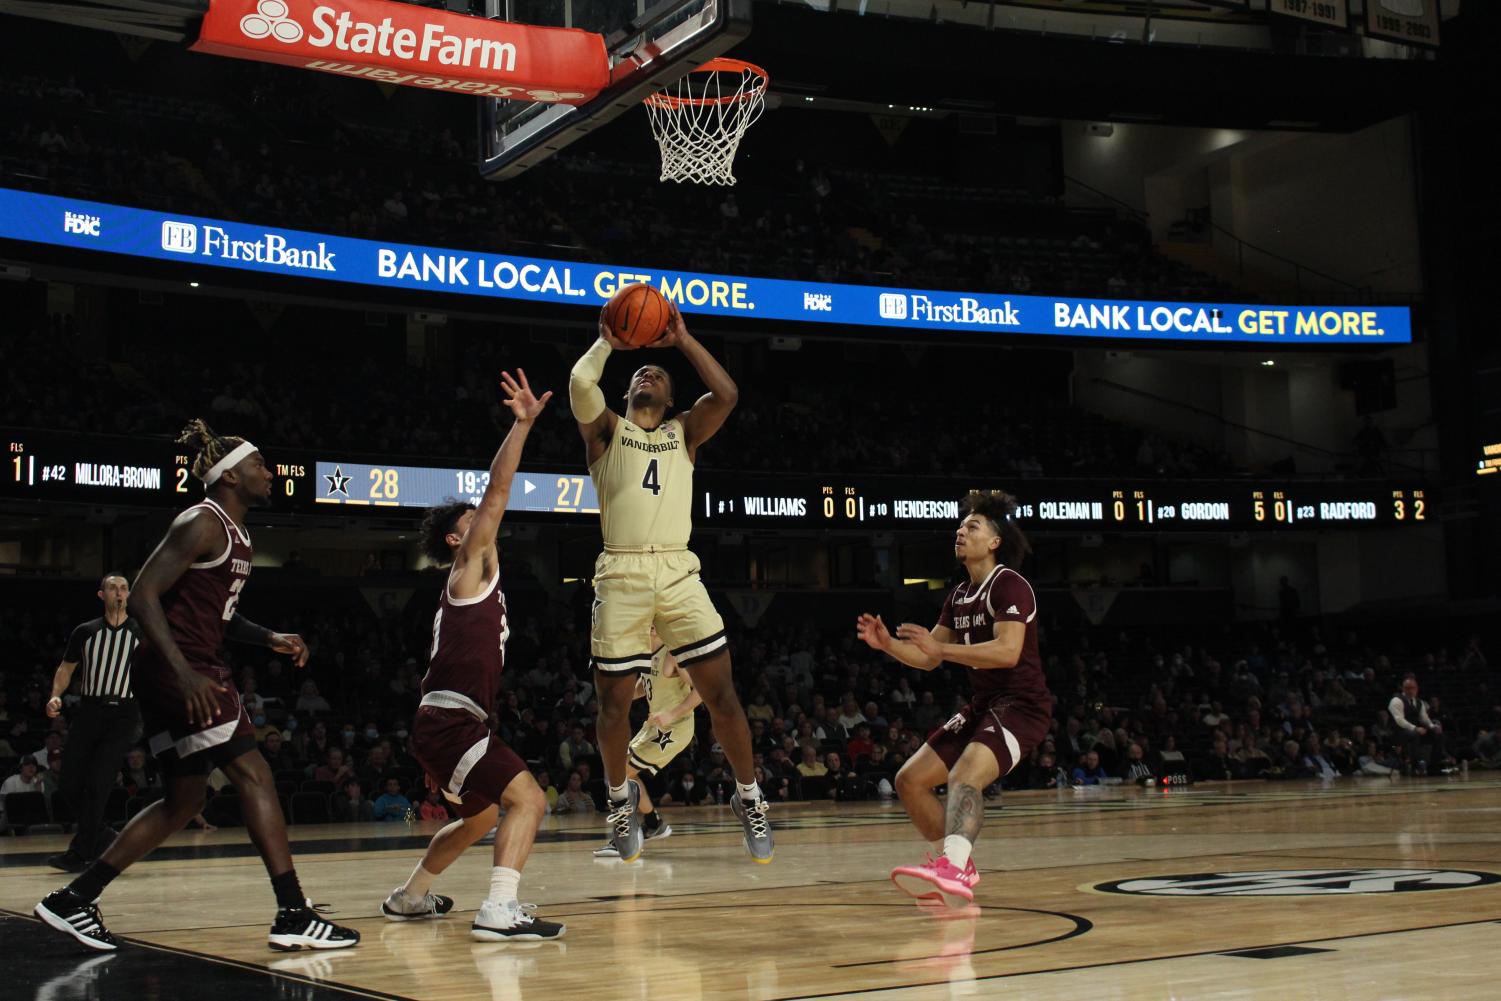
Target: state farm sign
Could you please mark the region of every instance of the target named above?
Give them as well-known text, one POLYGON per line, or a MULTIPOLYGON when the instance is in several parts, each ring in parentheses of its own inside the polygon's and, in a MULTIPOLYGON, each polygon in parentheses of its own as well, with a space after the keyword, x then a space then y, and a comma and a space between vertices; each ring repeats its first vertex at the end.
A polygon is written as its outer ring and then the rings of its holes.
POLYGON ((609 80, 608 60, 601 35, 586 31, 501 22, 384 0, 212 0, 193 51, 285 64, 381 82, 509 99, 577 104, 596 96, 609 80))

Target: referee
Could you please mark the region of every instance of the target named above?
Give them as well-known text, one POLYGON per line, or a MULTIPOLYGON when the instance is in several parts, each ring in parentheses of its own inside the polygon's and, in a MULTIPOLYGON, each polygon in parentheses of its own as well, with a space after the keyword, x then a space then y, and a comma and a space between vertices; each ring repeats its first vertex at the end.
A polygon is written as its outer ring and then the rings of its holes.
POLYGON ((126 613, 129 585, 123 574, 111 573, 102 578, 98 595, 104 606, 104 615, 75 627, 54 677, 51 697, 46 706, 47 716, 58 717, 62 708, 61 694, 67 690, 78 665, 83 664, 79 706, 69 729, 63 752, 63 771, 60 790, 72 807, 78 825, 69 849, 48 859, 49 866, 72 872, 82 872, 107 847, 114 834, 104 824, 105 810, 126 750, 138 737, 141 719, 132 693, 130 667, 140 636, 136 621, 126 613))

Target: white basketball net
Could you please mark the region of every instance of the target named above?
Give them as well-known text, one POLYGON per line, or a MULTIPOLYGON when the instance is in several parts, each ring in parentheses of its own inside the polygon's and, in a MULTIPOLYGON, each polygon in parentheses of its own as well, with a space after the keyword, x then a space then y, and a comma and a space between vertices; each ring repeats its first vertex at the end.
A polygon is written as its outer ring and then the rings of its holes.
POLYGON ((660 180, 731 186, 737 182, 732 172, 733 158, 746 131, 762 112, 769 77, 759 67, 733 60, 716 59, 686 75, 669 88, 646 97, 645 103, 662 158, 660 180))

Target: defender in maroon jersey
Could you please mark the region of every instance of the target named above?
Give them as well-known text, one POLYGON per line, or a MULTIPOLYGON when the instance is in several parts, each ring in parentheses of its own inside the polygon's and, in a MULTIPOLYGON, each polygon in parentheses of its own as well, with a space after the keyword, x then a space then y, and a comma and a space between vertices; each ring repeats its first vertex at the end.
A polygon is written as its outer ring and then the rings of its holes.
POLYGON ((973 492, 965 499, 953 547, 968 576, 948 594, 933 630, 911 623, 901 624, 894 639, 879 616, 860 615, 856 632, 868 645, 920 670, 932 670, 947 660, 965 666, 973 695, 967 706, 930 735, 926 744, 904 764, 896 779, 897 791, 914 825, 938 854, 922 864, 893 869, 892 881, 915 898, 941 898, 951 907, 961 907, 973 901, 973 886, 980 880, 970 854, 985 813, 981 791, 1020 763, 1049 734, 1053 699, 1047 688, 1038 651, 1035 594, 1016 568, 1031 548, 1015 521, 1016 503, 1008 494, 973 492), (946 808, 933 791, 945 783, 949 787, 946 808))
POLYGON ((498 806, 506 808, 496 835, 489 893, 472 924, 471 937, 483 941, 543 940, 562 937, 564 925, 537 919, 517 900, 521 872, 547 808, 546 797, 522 760, 487 727, 486 721, 497 694, 510 630, 500 578, 496 538, 527 435, 552 394, 534 396, 521 369, 515 378, 502 372, 502 385, 515 421, 491 463, 488 485, 478 506, 458 501, 428 511, 421 532, 427 554, 437 565, 451 564, 434 622, 428 670, 421 684, 422 697, 412 730, 413 749, 429 780, 456 807, 460 817, 435 834, 424 857, 403 886, 391 891, 381 910, 393 922, 441 917, 453 909, 453 899, 430 892, 433 880, 496 824, 498 806))
POLYGON ((178 516, 132 586, 128 606, 144 637, 134 663, 134 685, 141 704, 146 739, 166 775, 165 796, 137 814, 99 859, 67 887, 51 893, 33 909, 45 923, 95 950, 114 951, 119 943, 103 925, 95 902, 111 880, 187 824, 204 806, 208 774, 220 767, 240 793, 246 827, 268 870, 279 907, 267 941, 275 950, 346 948, 359 942, 359 933, 321 919, 304 896, 296 876, 274 780, 256 744, 253 728, 219 650, 226 638, 267 647, 290 656, 300 668, 309 655, 301 636, 275 632, 248 621, 235 610, 251 570, 252 544, 244 524, 248 509, 268 502, 274 478, 256 447, 242 438, 217 436, 199 419, 188 425, 178 443, 197 446, 192 473, 204 483, 205 499, 178 516))

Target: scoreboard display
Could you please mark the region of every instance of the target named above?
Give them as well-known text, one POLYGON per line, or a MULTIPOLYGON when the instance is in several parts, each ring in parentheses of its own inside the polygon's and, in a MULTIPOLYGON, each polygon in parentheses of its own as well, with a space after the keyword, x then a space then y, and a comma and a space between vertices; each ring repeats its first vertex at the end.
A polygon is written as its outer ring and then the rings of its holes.
MULTIPOLYGON (((1032 532, 1194 532, 1393 527, 1424 524, 1434 518, 1432 491, 1422 484, 1368 481, 1167 480, 923 478, 870 475, 779 476, 708 471, 695 475, 694 519, 702 527, 883 531, 951 528, 958 522, 960 500, 968 490, 1003 487, 1019 498, 1021 524, 1032 532)), ((33 502, 186 507, 202 496, 186 450, 168 441, 0 429, 7 450, 5 471, 0 476, 0 498, 33 502)), ((272 449, 265 459, 276 476, 270 509, 290 513, 414 512, 455 499, 477 502, 489 484, 489 469, 371 462, 335 454, 326 456, 272 449)), ((594 486, 584 471, 519 470, 514 476, 508 497, 508 512, 544 517, 591 518, 600 510, 594 486)))
POLYGON ((769 482, 763 492, 750 492, 713 477, 706 477, 697 499, 696 524, 751 524, 882 530, 956 525, 961 498, 968 490, 1003 487, 1018 497, 1020 522, 1028 531, 1245 531, 1280 528, 1338 528, 1421 524, 1431 519, 1429 490, 1422 486, 1373 482, 1141 481, 1029 479, 1006 483, 870 477, 864 478, 782 480, 780 493, 769 482))

